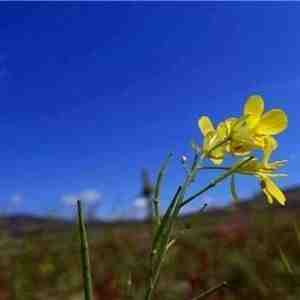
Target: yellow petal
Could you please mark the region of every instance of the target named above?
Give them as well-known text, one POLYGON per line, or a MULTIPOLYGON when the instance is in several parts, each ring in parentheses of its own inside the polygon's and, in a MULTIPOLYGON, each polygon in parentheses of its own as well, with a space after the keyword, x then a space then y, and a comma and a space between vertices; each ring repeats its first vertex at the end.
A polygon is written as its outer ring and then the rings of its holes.
MULTIPOLYGON (((211 157, 214 158, 221 159, 219 158, 223 159, 225 150, 225 147, 224 146, 220 146, 218 147, 212 151, 211 152, 211 157)), ((215 144, 214 146, 216 146, 215 144)))
POLYGON ((266 176, 264 179, 265 187, 265 188, 270 195, 278 201, 281 205, 285 205, 286 199, 285 195, 283 193, 278 187, 270 178, 266 176))
POLYGON ((265 175, 261 175, 259 176, 261 181, 260 182, 262 190, 267 198, 267 199, 270 205, 271 204, 273 203, 273 198, 271 194, 269 192, 267 188, 266 179, 269 178, 265 175))
POLYGON ((273 203, 273 199, 271 195, 270 195, 266 189, 262 189, 262 190, 266 196, 269 203, 272 204, 273 203))
POLYGON ((203 140, 203 144, 202 148, 204 153, 208 153, 208 152, 210 148, 210 139, 211 141, 210 135, 206 135, 208 136, 205 136, 203 140))
POLYGON ((251 149, 255 147, 256 147, 256 138, 252 131, 246 126, 243 127, 242 127, 238 130, 234 130, 233 134, 232 135, 232 144, 239 147, 251 149))
POLYGON ((274 137, 271 136, 267 137, 268 148, 269 146, 272 150, 273 152, 276 148, 277 150, 278 144, 278 143, 276 139, 274 137))
POLYGON ((269 203, 272 204, 273 204, 273 198, 268 191, 269 190, 264 189, 262 190, 266 196, 269 203))
POLYGON ((245 121, 246 124, 249 129, 254 129, 258 124, 260 120, 260 117, 256 116, 254 116, 248 115, 247 119, 245 121))
POLYGON ((264 114, 260 120, 255 130, 257 134, 264 135, 274 135, 278 134, 287 128, 288 121, 286 115, 282 110, 278 109, 274 109, 264 114))
POLYGON ((219 158, 224 156, 225 149, 225 145, 221 145, 222 140, 219 139, 217 135, 215 135, 212 139, 210 144, 209 151, 212 157, 216 157, 219 158))
POLYGON ((253 139, 254 144, 256 148, 262 149, 266 148, 266 136, 255 135, 253 139))
POLYGON ((263 158, 262 160, 263 166, 268 166, 270 157, 272 153, 278 146, 278 144, 275 138, 271 136, 268 136, 264 138, 263 153, 263 158))
MULTIPOLYGON (((203 142, 203 151, 206 155, 208 154, 212 154, 209 152, 213 152, 210 150, 216 145, 217 139, 217 134, 213 132, 210 132, 204 137, 203 142)), ((214 149, 213 151, 215 151, 214 149)))
POLYGON ((228 137, 229 133, 228 129, 225 123, 226 122, 221 122, 217 127, 217 131, 218 137, 220 140, 220 141, 224 140, 228 137))
POLYGON ((264 102, 262 97, 258 95, 253 95, 249 97, 248 98, 244 107, 244 115, 248 115, 252 116, 257 117, 259 118, 262 114, 264 110, 264 102))
POLYGON ((215 131, 215 129, 211 121, 208 116, 204 116, 200 118, 198 122, 199 127, 203 135, 203 136, 207 136, 208 133, 215 131))
POLYGON ((214 164, 218 165, 222 163, 223 161, 225 150, 225 145, 223 145, 216 147, 221 141, 220 139, 219 141, 219 137, 217 132, 210 132, 204 137, 203 148, 203 152, 206 156, 212 160, 214 164))
POLYGON ((237 124, 238 120, 238 118, 232 117, 233 118, 229 118, 224 121, 226 122, 224 122, 227 129, 228 134, 231 134, 232 130, 234 130, 234 126, 237 124))

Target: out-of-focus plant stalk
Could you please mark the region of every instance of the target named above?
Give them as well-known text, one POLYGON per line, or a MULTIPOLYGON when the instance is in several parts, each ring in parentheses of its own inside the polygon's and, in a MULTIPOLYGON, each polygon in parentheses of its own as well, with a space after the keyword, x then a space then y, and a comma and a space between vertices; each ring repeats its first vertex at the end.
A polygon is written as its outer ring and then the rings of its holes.
POLYGON ((152 299, 154 291, 157 285, 159 278, 161 267, 167 251, 170 240, 170 235, 174 221, 179 212, 179 204, 182 200, 184 198, 185 192, 189 184, 191 183, 195 176, 195 172, 197 171, 197 165, 200 158, 198 154, 196 154, 191 170, 187 175, 183 184, 183 185, 178 188, 161 222, 157 228, 153 241, 152 245, 151 254, 151 269, 148 287, 146 293, 145 300, 149 300, 152 299))
POLYGON ((171 152, 167 157, 165 161, 164 161, 158 174, 158 175, 154 190, 152 202, 153 202, 153 213, 156 225, 157 226, 159 226, 161 220, 160 219, 160 191, 163 177, 164 177, 166 170, 168 164, 172 156, 171 152))
POLYGON ((219 284, 218 285, 207 290, 202 293, 191 300, 197 300, 204 299, 209 296, 221 289, 228 286, 227 282, 221 282, 223 283, 219 284))
POLYGON ((86 227, 84 221, 82 205, 80 200, 77 201, 78 217, 79 235, 80 239, 81 249, 81 255, 82 273, 84 288, 84 292, 85 300, 93 300, 92 281, 91 271, 90 266, 89 252, 86 227))

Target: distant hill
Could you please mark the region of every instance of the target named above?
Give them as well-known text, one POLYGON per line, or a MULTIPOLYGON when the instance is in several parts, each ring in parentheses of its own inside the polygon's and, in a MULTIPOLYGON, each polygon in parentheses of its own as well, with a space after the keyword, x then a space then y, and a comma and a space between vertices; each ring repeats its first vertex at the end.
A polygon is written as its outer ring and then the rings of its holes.
MULTIPOLYGON (((246 201, 241 201, 240 206, 246 208, 254 208, 259 209, 259 208, 263 209, 264 208, 273 209, 282 208, 282 206, 275 203, 276 204, 270 206, 267 201, 265 196, 263 193, 259 193, 249 199, 244 200, 246 201)), ((293 187, 285 188, 284 192, 288 200, 285 206, 283 207, 286 209, 299 209, 300 207, 300 186, 291 186, 293 187)))
MULTIPOLYGON (((15 237, 21 237, 28 233, 40 232, 55 233, 60 232, 60 233, 72 231, 76 228, 73 220, 67 220, 62 218, 46 217, 42 217, 27 215, 11 215, 9 216, 4 216, 0 217, 0 227, 1 231, 6 233, 15 237)), ((237 206, 238 207, 244 210, 249 210, 253 209, 257 210, 272 209, 284 209, 287 213, 292 210, 293 211, 300 209, 300 186, 295 186, 286 189, 285 193, 288 200, 285 208, 277 204, 270 206, 267 202, 264 195, 260 193, 249 199, 240 202, 237 206)), ((102 230, 109 227, 112 228, 118 228, 134 226, 138 223, 146 223, 145 221, 137 220, 119 220, 107 222, 100 220, 94 220, 89 222, 89 229, 100 229, 102 230)), ((219 208, 206 211, 206 217, 219 215, 217 216, 228 214, 228 208, 219 208)), ((184 220, 192 217, 196 213, 192 213, 184 216, 184 220)))
POLYGON ((71 222, 63 219, 42 217, 27 215, 12 215, 8 216, 2 216, 0 219, 0 226, 2 231, 16 237, 20 237, 29 232, 47 231, 52 232, 59 232, 64 231, 69 229, 71 225, 71 222))

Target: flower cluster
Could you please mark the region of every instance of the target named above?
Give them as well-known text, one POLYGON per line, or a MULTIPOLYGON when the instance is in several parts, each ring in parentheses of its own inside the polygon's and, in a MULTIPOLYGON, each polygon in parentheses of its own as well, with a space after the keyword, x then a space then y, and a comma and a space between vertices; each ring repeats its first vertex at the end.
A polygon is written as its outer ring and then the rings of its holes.
POLYGON ((202 155, 209 158, 215 165, 221 165, 226 155, 241 156, 246 156, 252 153, 256 150, 261 150, 263 156, 259 159, 253 159, 243 166, 237 171, 241 174, 254 175, 260 180, 262 190, 265 194, 269 202, 272 203, 274 199, 284 206, 286 199, 284 195, 271 178, 277 176, 281 176, 284 174, 276 174, 277 169, 282 167, 285 161, 280 161, 270 162, 271 153, 279 146, 274 136, 285 130, 288 122, 286 114, 281 109, 273 109, 264 113, 264 102, 261 96, 257 95, 252 95, 247 99, 242 116, 229 118, 219 124, 215 127, 207 116, 202 116, 199 120, 199 127, 204 137, 202 148, 202 155))

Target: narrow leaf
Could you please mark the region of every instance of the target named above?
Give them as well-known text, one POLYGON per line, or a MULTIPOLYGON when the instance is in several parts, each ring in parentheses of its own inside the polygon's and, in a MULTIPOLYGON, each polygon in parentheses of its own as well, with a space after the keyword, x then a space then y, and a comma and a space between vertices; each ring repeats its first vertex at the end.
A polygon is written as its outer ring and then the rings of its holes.
POLYGON ((80 200, 77 201, 78 215, 79 237, 80 237, 81 251, 82 276, 83 278, 84 290, 85 300, 92 300, 93 298, 92 287, 92 280, 90 267, 89 250, 88 245, 87 234, 83 215, 83 211, 82 207, 81 202, 80 200))
POLYGON ((152 250, 155 249, 159 239, 161 238, 163 232, 167 227, 167 222, 168 222, 170 217, 173 213, 177 205, 178 201, 180 197, 179 196, 181 192, 182 187, 180 186, 179 186, 173 198, 171 203, 168 208, 156 232, 153 242, 152 250))
POLYGON ((172 156, 172 154, 170 153, 165 160, 162 165, 159 171, 154 189, 154 193, 152 201, 153 203, 154 212, 154 216, 157 222, 155 223, 159 224, 160 222, 160 211, 159 213, 160 207, 160 193, 162 181, 165 174, 166 169, 169 162, 172 156))

